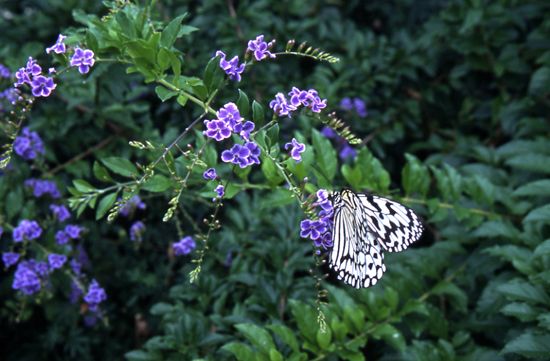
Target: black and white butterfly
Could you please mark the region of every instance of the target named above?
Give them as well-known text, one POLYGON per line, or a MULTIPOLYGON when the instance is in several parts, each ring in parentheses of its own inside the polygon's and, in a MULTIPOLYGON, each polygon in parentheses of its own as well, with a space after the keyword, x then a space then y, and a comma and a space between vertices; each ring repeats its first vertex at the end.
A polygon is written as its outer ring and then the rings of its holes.
POLYGON ((329 197, 334 209, 332 235, 333 247, 329 254, 329 266, 335 271, 338 278, 353 287, 360 288, 372 286, 381 278, 386 269, 383 252, 400 252, 419 239, 423 231, 423 226, 421 220, 412 210, 397 202, 378 196, 366 193, 356 193, 347 189, 340 192, 332 192, 329 197))

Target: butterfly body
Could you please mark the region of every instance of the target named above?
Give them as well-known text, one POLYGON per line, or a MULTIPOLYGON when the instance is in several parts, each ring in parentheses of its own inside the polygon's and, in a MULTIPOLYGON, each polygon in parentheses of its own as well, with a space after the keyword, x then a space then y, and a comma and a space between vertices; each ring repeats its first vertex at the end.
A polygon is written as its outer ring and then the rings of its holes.
POLYGON ((401 251, 420 238, 423 228, 420 218, 410 209, 394 201, 368 193, 356 193, 348 189, 344 189, 340 192, 333 192, 330 197, 334 211, 332 234, 333 247, 329 254, 329 266, 335 271, 338 278, 356 288, 362 288, 374 285, 382 276, 386 269, 384 262, 383 251, 394 252, 401 251))

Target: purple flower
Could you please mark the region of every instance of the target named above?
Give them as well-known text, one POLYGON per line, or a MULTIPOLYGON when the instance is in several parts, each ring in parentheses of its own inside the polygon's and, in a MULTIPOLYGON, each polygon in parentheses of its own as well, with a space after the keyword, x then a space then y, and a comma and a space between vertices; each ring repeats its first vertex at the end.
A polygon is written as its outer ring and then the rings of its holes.
POLYGON ((51 67, 48 69, 48 72, 49 74, 53 74, 57 72, 55 68, 51 67))
POLYGON ((119 211, 119 214, 125 217, 129 217, 131 215, 138 209, 142 210, 146 209, 146 204, 142 202, 139 196, 135 195, 129 199, 119 211))
POLYGON ((349 111, 353 110, 354 106, 352 101, 351 98, 347 97, 344 97, 340 102, 340 107, 345 110, 349 111))
POLYGON ((312 111, 316 113, 320 113, 326 106, 327 99, 322 99, 318 96, 318 92, 313 89, 309 89, 308 93, 310 97, 310 102, 309 106, 311 110, 312 111))
POLYGON ((207 137, 215 139, 216 141, 220 141, 227 138, 231 136, 231 129, 225 121, 217 119, 212 120, 205 120, 204 125, 205 123, 207 130, 203 132, 207 137))
POLYGON ((38 238, 42 234, 42 230, 39 225, 36 221, 32 220, 23 219, 15 229, 14 227, 12 235, 14 242, 21 242, 25 240, 32 240, 38 238))
POLYGON ((203 174, 203 178, 209 180, 213 180, 217 178, 217 174, 215 169, 213 168, 208 168, 203 174))
POLYGON ((2 236, 4 229, 3 231, 3 227, 0 226, 0 237, 2 236))
POLYGON ((269 103, 269 107, 274 111, 276 115, 281 116, 286 116, 291 115, 289 114, 297 109, 297 108, 291 104, 289 104, 283 93, 277 93, 274 100, 273 100, 269 103))
POLYGON ((222 161, 239 165, 240 168, 244 168, 254 163, 258 164, 260 163, 259 159, 260 151, 258 145, 252 142, 247 142, 244 146, 239 144, 235 144, 230 150, 226 150, 222 152, 222 161))
POLYGON ((142 240, 142 236, 146 228, 144 223, 140 221, 136 221, 138 222, 133 223, 130 228, 130 237, 131 241, 136 241, 141 242, 142 240))
POLYGON ((71 217, 71 215, 69 211, 64 205, 59 205, 53 204, 49 207, 52 212, 54 216, 59 222, 63 222, 71 217))
POLYGON ((72 239, 78 239, 81 235, 83 228, 77 225, 67 225, 64 230, 68 237, 72 239))
POLYGON ((20 254, 13 252, 4 252, 2 255, 2 259, 4 264, 6 268, 8 268, 13 265, 17 263, 20 257, 20 254))
POLYGON ((238 107, 233 103, 231 102, 226 104, 216 112, 218 119, 227 123, 232 131, 236 125, 240 123, 244 120, 241 116, 238 107))
POLYGON ((247 121, 243 124, 244 123, 237 123, 234 128, 234 132, 240 135, 244 140, 249 141, 250 133, 254 130, 255 126, 255 124, 251 121, 247 121))
POLYGON ((69 302, 72 304, 76 303, 82 295, 83 294, 83 290, 80 287, 76 282, 72 281, 71 284, 71 288, 69 296, 69 302))
POLYGON ((52 51, 53 51, 57 54, 62 54, 66 52, 66 47, 64 43, 64 38, 65 40, 66 36, 59 34, 55 44, 50 47, 46 48, 46 53, 48 54, 52 51))
POLYGON ((53 181, 45 180, 34 179, 30 178, 24 182, 25 186, 29 187, 33 189, 33 195, 38 198, 44 195, 49 195, 55 199, 62 197, 56 185, 53 181))
POLYGON ((85 74, 89 72, 90 69, 95 63, 93 51, 88 49, 82 49, 77 47, 70 61, 70 66, 76 66, 81 74, 85 74))
POLYGON ((11 71, 7 67, 2 64, 0 64, 0 78, 10 78, 11 76, 11 71))
POLYGON ((14 83, 14 86, 17 87, 24 84, 29 84, 30 86, 31 82, 30 76, 27 72, 26 69, 22 67, 15 73, 16 79, 16 83, 14 83))
POLYGON ((239 64, 239 57, 237 56, 233 57, 230 61, 226 61, 226 54, 222 51, 218 50, 214 56, 220 56, 220 61, 219 66, 223 69, 230 79, 239 82, 241 79, 241 75, 245 68, 245 63, 239 64))
POLYGON ((328 138, 333 138, 337 136, 336 132, 331 128, 327 126, 326 126, 321 130, 321 134, 328 138))
POLYGON ((258 35, 255 40, 249 40, 248 45, 247 51, 253 52, 256 60, 259 61, 268 57, 274 58, 277 57, 268 50, 275 44, 275 40, 270 41, 272 42, 267 43, 263 40, 265 35, 258 35))
POLYGON ((300 225, 301 229, 300 236, 303 238, 309 238, 315 241, 324 233, 328 230, 324 221, 318 220, 313 220, 307 219, 302 221, 300 225))
POLYGON ((24 261, 19 263, 15 272, 12 287, 15 290, 19 290, 23 293, 27 295, 31 295, 39 291, 41 287, 41 281, 38 273, 36 269, 36 263, 29 261, 24 261))
POLYGON ((353 103, 356 112, 361 118, 365 118, 368 114, 366 107, 366 104, 362 99, 358 98, 354 98, 353 103))
POLYGON ((55 239, 58 245, 64 245, 68 243, 69 241, 69 237, 66 232, 60 230, 56 232, 55 239))
POLYGON ((52 78, 46 77, 41 75, 34 77, 32 81, 31 80, 32 94, 36 97, 48 97, 51 93, 57 86, 54 82, 52 78))
POLYGON ((52 253, 48 255, 48 262, 51 270, 58 269, 62 267, 65 263, 67 261, 67 257, 65 255, 52 253))
POLYGON ((301 162, 302 160, 301 155, 305 150, 305 145, 301 143, 299 143, 294 137, 291 142, 285 144, 285 149, 287 150, 291 148, 290 153, 292 158, 297 162, 301 162))
POLYGON ((225 189, 223 185, 218 185, 215 189, 215 191, 217 194, 219 198, 221 198, 223 197, 225 193, 225 189))
POLYGON ((38 64, 36 60, 31 57, 29 57, 25 69, 28 74, 34 76, 40 75, 42 71, 41 67, 38 64))
POLYGON ((331 232, 327 232, 322 235, 322 236, 315 240, 314 239, 314 243, 315 247, 321 247, 325 249, 332 248, 333 244, 332 238, 332 234, 331 232))
POLYGON ((100 303, 107 299, 107 296, 105 291, 98 283, 94 278, 89 286, 87 294, 84 296, 84 300, 92 311, 97 311, 100 303))
POLYGON ((183 238, 178 242, 173 244, 173 248, 175 255, 179 256, 182 255, 186 255, 190 253, 196 246, 194 239, 190 236, 187 236, 183 238))
POLYGON ((70 262, 70 266, 72 270, 76 275, 80 275, 81 273, 82 267, 82 263, 75 259, 72 259, 70 262))
POLYGON ((355 158, 357 154, 356 150, 351 147, 350 145, 346 144, 341 148, 341 149, 339 153, 340 158, 343 160, 344 160, 351 157, 353 159, 355 158))
POLYGON ((36 158, 38 154, 45 154, 45 150, 44 145, 42 141, 37 132, 32 131, 27 127, 22 129, 21 133, 15 140, 13 146, 15 153, 22 157, 23 159, 27 160, 31 160, 36 158))
POLYGON ((13 105, 17 103, 18 101, 22 100, 21 93, 19 89, 11 87, 4 90, 4 91, 0 92, 0 98, 4 98, 8 101, 7 102, 13 105))

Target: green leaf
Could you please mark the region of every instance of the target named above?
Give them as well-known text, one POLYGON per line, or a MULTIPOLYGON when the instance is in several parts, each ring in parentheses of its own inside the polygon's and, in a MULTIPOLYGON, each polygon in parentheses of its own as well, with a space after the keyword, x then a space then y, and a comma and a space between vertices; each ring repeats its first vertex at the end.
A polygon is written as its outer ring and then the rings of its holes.
POLYGON ((128 361, 157 361, 158 359, 157 357, 150 354, 149 353, 142 350, 136 350, 125 353, 124 356, 128 361))
POLYGON ((301 333, 304 337, 307 340, 311 343, 316 343, 317 321, 317 316, 315 311, 308 305, 296 300, 290 300, 289 302, 291 310, 293 317, 296 322, 301 333))
POLYGON ((106 168, 102 166, 99 162, 95 161, 94 162, 93 167, 93 171, 94 175, 98 180, 106 182, 111 182, 112 180, 111 176, 109 174, 106 168))
POLYGON ((86 181, 81 179, 77 180, 73 180, 73 184, 76 189, 81 192, 84 193, 94 192, 96 189, 96 188, 86 181))
POLYGON ((251 348, 247 345, 239 342, 232 342, 221 347, 224 350, 230 352, 234 355, 237 360, 242 361, 255 361, 254 353, 251 348))
POLYGON ((332 336, 332 332, 330 328, 326 328, 326 332, 321 332, 321 329, 317 330, 316 339, 318 344, 322 350, 327 350, 331 346, 332 336))
POLYGON ((164 29, 161 34, 160 45, 167 48, 171 48, 179 35, 182 20, 188 15, 185 13, 173 19, 164 29))
POLYGON ((284 178, 280 174, 274 162, 269 157, 265 156, 266 157, 262 157, 261 166, 262 171, 267 180, 269 185, 273 187, 283 182, 284 178))
POLYGON ((213 57, 208 63, 206 67, 204 72, 203 79, 204 83, 208 90, 208 94, 212 94, 213 91, 217 89, 220 84, 223 80, 224 74, 219 65, 219 61, 220 61, 219 57, 213 57))
POLYGON ((240 89, 237 91, 239 92, 239 96, 236 103, 240 113, 243 118, 248 118, 250 110, 250 105, 248 96, 240 89))
POLYGON ((136 176, 138 172, 136 166, 128 160, 124 158, 116 157, 110 157, 101 159, 100 160, 106 167, 115 173, 125 177, 131 177, 136 176))
POLYGON ((426 166, 424 165, 413 155, 406 153, 405 155, 407 162, 405 166, 402 171, 402 182, 405 193, 408 197, 414 193, 417 193, 424 197, 427 193, 430 185, 430 178, 428 170, 426 166))
POLYGON ((508 304, 501 309, 501 312, 506 315, 514 317, 518 319, 523 322, 530 322, 536 320, 540 312, 541 311, 526 303, 514 302, 509 304, 508 304))
POLYGON ((459 31, 460 34, 464 34, 468 32, 474 27, 478 25, 481 21, 483 17, 483 13, 482 9, 478 8, 475 8, 468 10, 462 26, 459 31))
POLYGON ((389 189, 390 179, 389 173, 385 170, 380 161, 372 155, 368 148, 363 148, 358 154, 354 164, 354 166, 360 169, 362 173, 362 179, 360 188, 372 190, 381 193, 387 193, 389 189))
POLYGON ((542 206, 530 211, 524 219, 523 222, 532 222, 541 221, 546 223, 550 223, 550 204, 549 204, 542 206))
POLYGON ((528 153, 511 157, 504 162, 511 167, 523 170, 540 173, 550 174, 550 156, 539 154, 528 153))
POLYGON ((550 67, 545 66, 538 69, 532 74, 529 85, 528 91, 530 95, 542 97, 549 92, 550 88, 550 67))
POLYGON ((528 282, 523 280, 517 279, 501 285, 497 287, 497 291, 501 293, 511 300, 514 301, 523 301, 533 303, 547 304, 550 303, 550 298, 546 292, 540 286, 532 284, 528 282))
POLYGON ((182 94, 180 94, 177 98, 176 100, 179 105, 183 107, 185 106, 189 98, 186 96, 182 94))
POLYGON ((401 332, 393 326, 389 324, 384 324, 377 327, 372 334, 373 337, 377 339, 382 339, 393 347, 400 351, 404 351, 406 347, 406 342, 401 332))
POLYGON ((503 354, 513 353, 518 354, 527 358, 533 358, 550 359, 550 334, 539 334, 525 333, 520 336, 507 343, 502 351, 503 354))
POLYGON ((157 95, 161 100, 163 102, 177 95, 179 93, 176 91, 172 91, 161 85, 159 85, 155 87, 155 92, 157 95))
POLYGON ((273 332, 287 345, 291 348, 293 352, 298 352, 299 350, 298 342, 294 333, 291 329, 283 325, 279 324, 273 324, 266 327, 273 332))
POLYGON ((257 127, 258 127, 264 124, 265 117, 265 113, 262 105, 254 100, 253 99, 252 106, 252 116, 253 120, 257 127))
POLYGON ((272 361, 282 361, 284 360, 283 357, 280 352, 275 349, 270 349, 269 354, 269 360, 272 361))
POLYGON ((118 192, 116 192, 107 195, 103 197, 99 203, 97 208, 96 211, 96 220, 98 220, 102 218, 109 210, 113 205, 115 202, 117 198, 118 192))
POLYGON ((533 257, 535 257, 536 258, 545 256, 550 255, 550 239, 547 239, 536 247, 533 253, 533 257))
POLYGON ((158 174, 157 174, 153 176, 141 187, 145 190, 152 192, 163 192, 170 188, 172 184, 170 179, 162 175, 158 174))
POLYGON ((269 355, 269 351, 275 347, 274 343, 269 333, 264 329, 254 324, 248 323, 243 323, 239 324, 234 325, 245 337, 251 344, 255 346, 258 350, 266 355, 269 355))
POLYGON ((545 196, 550 196, 550 179, 543 179, 528 183, 517 188, 512 194, 515 196, 538 196, 536 197, 545 196))
POLYGON ((333 147, 329 140, 325 137, 319 132, 313 128, 312 132, 313 142, 313 146, 315 151, 316 159, 315 159, 318 171, 325 177, 327 181, 332 182, 336 174, 337 168, 337 157, 336 152, 333 147))

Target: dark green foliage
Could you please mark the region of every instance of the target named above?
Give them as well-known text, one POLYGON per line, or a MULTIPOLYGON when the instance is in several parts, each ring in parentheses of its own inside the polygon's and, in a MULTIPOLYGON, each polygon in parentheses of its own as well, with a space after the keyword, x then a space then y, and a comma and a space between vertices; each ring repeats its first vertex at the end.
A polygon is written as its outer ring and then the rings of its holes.
MULTIPOLYGON (((93 275, 107 289, 106 320, 91 329, 84 326, 77 306, 67 304, 68 282, 61 277, 39 302, 15 296, 11 289, 12 269, 2 274, 0 324, 8 360, 60 359, 195 360, 501 360, 550 359, 550 138, 549 115, 550 81, 550 3, 542 0, 398 1, 340 1, 157 2, 154 6, 130 5, 110 12, 92 2, 85 7, 60 1, 10 3, 0 23, 3 40, 0 61, 15 70, 31 55, 39 58, 61 32, 114 60, 97 64, 85 79, 70 72, 52 97, 37 101, 25 123, 42 135, 47 149, 45 163, 31 168, 16 156, 0 180, 0 225, 35 216, 43 206, 21 183, 31 176, 52 177, 69 192, 71 205, 80 215, 78 222, 89 230, 84 244, 90 255, 93 275), (427 225, 424 237, 404 253, 386 254, 387 272, 375 287, 353 290, 331 277, 322 276, 329 268, 316 262, 310 243, 299 238, 299 221, 305 217, 296 200, 296 192, 312 193, 318 188, 368 190, 399 200, 419 211, 427 225), (198 126, 180 139, 177 151, 165 153, 165 147, 204 112, 232 101, 259 128, 271 121, 268 103, 277 92, 286 92, 293 86, 317 89, 337 118, 317 119, 301 114, 260 131, 255 138, 264 150, 261 166, 241 171, 219 162, 221 148, 205 141, 198 126), (316 61, 305 56, 280 55, 277 61, 256 64, 244 74, 242 83, 228 83, 212 56, 217 48, 242 57, 246 41, 261 33, 278 40, 277 49, 284 52, 286 40, 295 39, 294 52, 306 40, 302 54, 319 48, 333 55, 313 54, 325 60, 340 59, 337 63, 316 61), (116 218, 119 198, 127 199, 138 192, 147 203, 147 210, 139 214, 148 227, 141 244, 128 241, 129 220, 116 218), (191 257, 175 258, 168 246, 185 234, 203 234, 211 231, 209 242, 198 240, 201 271, 193 284, 188 275, 196 266, 191 257), (202 223, 214 211, 214 185, 201 179, 202 171, 214 165, 223 179, 233 179, 218 217, 222 228, 202 223), (322 124, 337 124, 349 138, 359 153, 355 160, 340 160, 336 142, 321 135, 322 124), (282 146, 293 137, 307 144, 302 163, 282 159, 282 146), (369 116, 365 119, 337 107, 343 96, 366 99, 369 116), (280 167, 301 182, 289 190, 280 167)), ((2 235, 2 251, 12 241, 2 235)))

